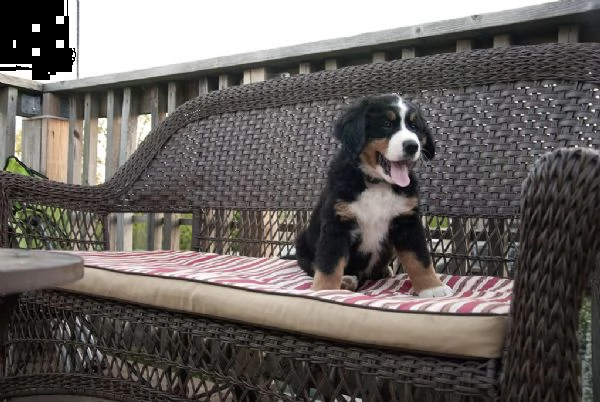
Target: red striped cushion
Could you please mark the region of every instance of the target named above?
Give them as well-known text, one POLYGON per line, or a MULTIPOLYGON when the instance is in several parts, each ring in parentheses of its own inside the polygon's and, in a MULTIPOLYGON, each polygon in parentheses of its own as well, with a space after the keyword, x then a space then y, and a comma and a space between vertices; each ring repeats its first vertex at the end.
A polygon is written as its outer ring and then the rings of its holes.
POLYGON ((454 314, 491 315, 504 315, 508 314, 512 293, 513 280, 494 277, 476 276, 467 277, 447 275, 440 275, 441 280, 456 292, 452 297, 434 298, 418 298, 413 295, 412 284, 405 273, 389 279, 368 282, 356 292, 342 290, 314 292, 310 290, 312 279, 299 268, 296 261, 271 258, 255 258, 183 251, 153 251, 151 252, 72 252, 83 257, 86 266, 120 272, 182 279, 242 288, 263 292, 315 297, 338 303, 359 305, 388 310, 454 314))

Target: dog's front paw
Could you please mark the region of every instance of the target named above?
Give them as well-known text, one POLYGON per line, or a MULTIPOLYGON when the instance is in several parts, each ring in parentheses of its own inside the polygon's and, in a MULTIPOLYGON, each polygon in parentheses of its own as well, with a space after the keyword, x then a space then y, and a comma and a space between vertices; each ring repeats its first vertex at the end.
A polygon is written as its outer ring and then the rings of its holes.
POLYGON ((353 292, 357 290, 358 286, 358 279, 356 276, 348 275, 344 275, 342 279, 341 285, 341 289, 344 290, 348 290, 353 292))
POLYGON ((452 296, 454 293, 450 287, 446 285, 441 285, 443 286, 439 286, 423 290, 417 293, 418 296, 422 298, 428 298, 437 297, 452 296))

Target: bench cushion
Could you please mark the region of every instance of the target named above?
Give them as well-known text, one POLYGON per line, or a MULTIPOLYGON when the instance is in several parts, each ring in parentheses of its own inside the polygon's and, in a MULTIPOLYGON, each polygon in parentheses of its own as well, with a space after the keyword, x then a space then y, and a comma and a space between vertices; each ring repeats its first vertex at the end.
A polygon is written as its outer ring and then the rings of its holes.
POLYGON ((368 282, 356 292, 342 290, 317 292, 310 290, 311 280, 297 265, 296 261, 271 258, 255 258, 186 251, 152 251, 148 252, 73 252, 85 258, 85 278, 60 288, 67 290, 173 310, 209 316, 345 342, 380 346, 390 348, 455 356, 494 358, 500 357, 503 343, 512 290, 512 280, 493 277, 467 277, 440 275, 441 280, 456 292, 452 297, 421 299, 413 295, 410 281, 404 273, 390 279, 368 282))

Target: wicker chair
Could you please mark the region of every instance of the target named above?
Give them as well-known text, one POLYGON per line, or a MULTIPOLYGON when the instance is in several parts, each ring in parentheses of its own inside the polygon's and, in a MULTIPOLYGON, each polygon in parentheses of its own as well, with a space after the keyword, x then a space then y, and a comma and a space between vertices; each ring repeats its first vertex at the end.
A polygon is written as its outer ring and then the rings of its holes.
MULTIPOLYGON (((437 269, 448 278, 500 276, 515 287, 509 312, 477 316, 494 323, 476 333, 463 326, 458 337, 440 323, 447 318, 471 319, 469 314, 429 314, 420 323, 435 329, 415 336, 434 339, 435 348, 401 345, 408 328, 379 343, 375 329, 384 333, 410 314, 387 315, 357 338, 348 330, 383 312, 309 297, 290 297, 247 290, 237 308, 217 314, 198 301, 204 296, 226 306, 235 286, 130 273, 113 273, 107 267, 86 270, 86 283, 20 295, 4 344, 0 397, 40 394, 80 394, 125 401, 243 400, 484 401, 580 401, 580 367, 576 329, 585 286, 598 262, 600 243, 600 132, 600 46, 596 44, 547 44, 444 54, 351 67, 242 86, 214 92, 185 103, 154 129, 126 164, 105 184, 91 187, 61 184, 0 172, 0 246, 7 246, 13 204, 34 204, 67 212, 70 239, 51 239, 72 250, 107 250, 112 213, 142 212, 173 213, 193 212, 193 249, 224 255, 275 257, 290 251, 295 232, 303 225, 320 190, 328 160, 338 147, 328 134, 338 111, 353 99, 366 94, 398 92, 421 105, 431 126, 439 149, 435 160, 418 165, 422 194, 422 211, 437 269), (322 333, 307 327, 313 315, 297 314, 301 324, 280 324, 270 314, 267 320, 255 312, 260 301, 268 312, 317 305, 319 309, 352 308, 346 318, 330 313, 332 332, 322 333), (163 284, 171 284, 170 304, 158 305, 151 293, 161 293, 163 284), (460 353, 445 344, 462 343, 465 353, 460 353), (484 345, 485 352, 476 354, 469 345, 484 345)), ((108 252, 89 253, 97 262, 108 252)))

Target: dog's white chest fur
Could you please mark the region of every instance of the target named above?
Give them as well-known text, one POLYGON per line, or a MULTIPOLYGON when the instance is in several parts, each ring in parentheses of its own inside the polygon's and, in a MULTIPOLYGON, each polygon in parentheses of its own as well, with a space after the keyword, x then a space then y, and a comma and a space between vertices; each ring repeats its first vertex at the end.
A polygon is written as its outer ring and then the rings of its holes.
POLYGON ((357 200, 349 204, 349 207, 356 219, 358 224, 358 229, 352 234, 356 235, 361 234, 362 240, 359 250, 364 253, 371 253, 376 254, 379 252, 383 239, 388 236, 390 224, 393 218, 397 217, 398 215, 410 213, 415 206, 415 199, 409 199, 401 195, 394 193, 390 186, 382 183, 369 186, 366 190, 361 193, 357 200))

